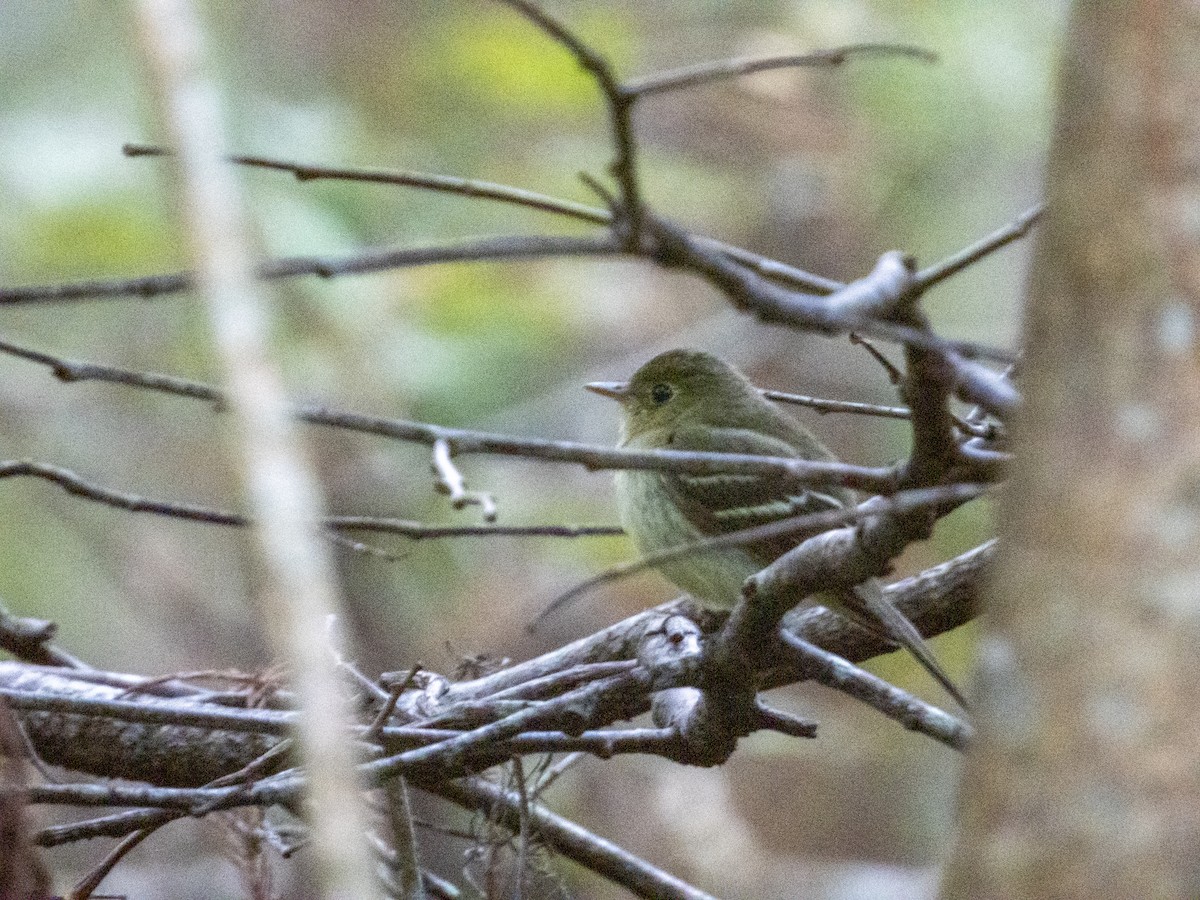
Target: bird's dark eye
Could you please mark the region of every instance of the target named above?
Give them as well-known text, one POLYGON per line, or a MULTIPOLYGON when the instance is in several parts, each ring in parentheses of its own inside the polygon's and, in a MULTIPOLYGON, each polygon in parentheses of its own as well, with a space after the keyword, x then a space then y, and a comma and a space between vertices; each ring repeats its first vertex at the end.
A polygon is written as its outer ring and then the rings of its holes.
POLYGON ((673 397, 675 392, 671 385, 664 383, 657 383, 651 388, 650 395, 653 402, 657 405, 663 405, 673 397))

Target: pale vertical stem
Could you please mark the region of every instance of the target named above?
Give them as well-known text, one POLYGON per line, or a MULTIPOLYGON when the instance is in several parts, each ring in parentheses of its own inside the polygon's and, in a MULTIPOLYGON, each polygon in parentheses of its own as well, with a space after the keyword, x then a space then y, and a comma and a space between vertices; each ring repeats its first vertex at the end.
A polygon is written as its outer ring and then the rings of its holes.
POLYGON ((315 527, 322 510, 319 491, 292 435, 280 379, 268 356, 269 315, 254 274, 250 235, 233 172, 224 164, 220 104, 215 86, 204 70, 203 33, 188 0, 141 0, 136 5, 141 40, 165 128, 178 152, 177 178, 183 228, 190 242, 198 288, 210 310, 215 345, 223 366, 232 418, 265 578, 256 600, 275 653, 287 663, 302 710, 296 736, 309 779, 309 815, 321 895, 339 900, 380 897, 368 848, 360 785, 348 736, 351 714, 335 667, 337 631, 327 626, 338 605, 330 560, 315 527))

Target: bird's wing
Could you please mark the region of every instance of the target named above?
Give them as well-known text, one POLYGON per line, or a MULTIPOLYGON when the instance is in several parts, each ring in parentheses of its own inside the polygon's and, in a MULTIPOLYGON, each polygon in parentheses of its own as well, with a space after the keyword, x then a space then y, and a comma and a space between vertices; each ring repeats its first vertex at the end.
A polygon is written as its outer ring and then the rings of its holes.
MULTIPOLYGON (((702 535, 724 534, 796 516, 845 506, 851 499, 848 492, 837 489, 796 489, 771 476, 726 473, 707 475, 663 473, 663 484, 678 508, 702 535)), ((800 455, 794 447, 784 440, 746 429, 701 427, 682 427, 673 432, 667 445, 672 449, 796 458, 800 455)), ((765 565, 796 545, 797 537, 787 535, 747 545, 746 550, 765 565)))
MULTIPOLYGON (((845 507, 854 501, 852 493, 844 489, 788 489, 778 478, 730 473, 706 475, 662 474, 664 486, 689 521, 704 535, 723 534, 804 514, 845 507)), ((912 623, 884 599, 881 584, 874 578, 847 590, 821 599, 837 611, 907 648, 965 710, 967 703, 912 623)), ((667 445, 673 449, 797 458, 802 454, 787 441, 747 429, 718 428, 681 428, 675 431, 667 445)), ((767 565, 798 544, 798 535, 786 535, 746 545, 744 549, 761 565, 767 565)))

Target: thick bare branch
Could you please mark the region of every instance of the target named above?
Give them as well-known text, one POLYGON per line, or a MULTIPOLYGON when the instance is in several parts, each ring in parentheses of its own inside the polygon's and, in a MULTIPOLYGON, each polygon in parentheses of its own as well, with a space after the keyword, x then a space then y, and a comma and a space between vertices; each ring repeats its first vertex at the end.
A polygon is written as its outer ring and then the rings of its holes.
MULTIPOLYGON (((203 785, 260 757, 290 724, 289 713, 215 706, 192 699, 185 702, 121 698, 143 679, 112 675, 100 680, 87 673, 0 662, 0 683, 13 698, 36 749, 47 761, 85 772, 132 777, 162 785, 203 785)), ((582 665, 637 657, 647 638, 664 637, 674 606, 646 612, 565 647, 473 681, 446 684, 431 695, 404 695, 401 711, 408 721, 418 723, 468 704, 496 699, 495 710, 511 708, 515 692, 582 665)), ((958 559, 887 588, 886 595, 928 636, 957 626, 973 616, 976 590, 993 548, 988 544, 958 559)), ((580 737, 537 732, 537 716, 530 713, 532 733, 515 730, 495 753, 564 751, 582 749, 603 755, 645 745, 645 734, 588 733, 607 716, 629 715, 648 706, 643 701, 630 708, 627 699, 616 698, 618 706, 602 704, 596 723, 583 716, 580 737)), ((878 638, 822 609, 794 613, 784 621, 788 632, 855 662, 894 649, 878 638)), ((389 744, 410 741, 415 746, 444 740, 453 733, 419 726, 390 726, 379 731, 379 739, 389 744)), ((809 677, 802 667, 783 658, 772 660, 760 675, 763 688, 809 677)), ((671 677, 680 685, 685 670, 677 669, 671 677)), ((150 805, 133 797, 121 795, 135 805, 150 805)), ((558 717, 559 710, 548 709, 545 716, 558 717)))

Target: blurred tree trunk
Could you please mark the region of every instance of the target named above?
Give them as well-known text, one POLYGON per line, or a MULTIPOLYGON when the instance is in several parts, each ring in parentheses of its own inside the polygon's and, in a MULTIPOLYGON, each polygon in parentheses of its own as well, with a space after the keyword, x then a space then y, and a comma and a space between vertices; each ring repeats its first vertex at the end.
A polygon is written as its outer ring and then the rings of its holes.
POLYGON ((1001 522, 1003 548, 981 653, 980 740, 965 779, 961 838, 943 890, 946 898, 1200 897, 1200 350, 1196 344, 1200 287, 1200 6, 1182 2, 1119 2, 1077 3, 1069 29, 1048 178, 1050 212, 1036 249, 1028 309, 1023 377, 1027 400, 1016 445, 1019 459, 1001 522))

